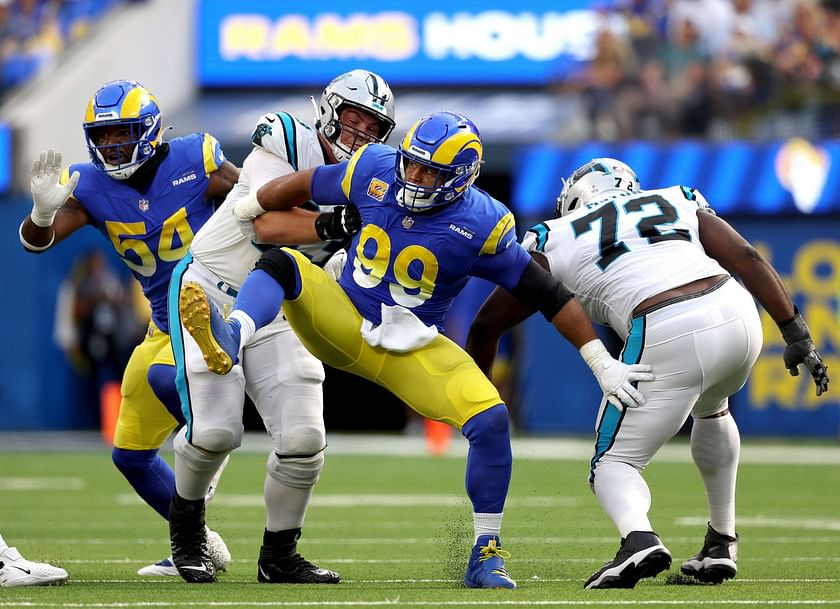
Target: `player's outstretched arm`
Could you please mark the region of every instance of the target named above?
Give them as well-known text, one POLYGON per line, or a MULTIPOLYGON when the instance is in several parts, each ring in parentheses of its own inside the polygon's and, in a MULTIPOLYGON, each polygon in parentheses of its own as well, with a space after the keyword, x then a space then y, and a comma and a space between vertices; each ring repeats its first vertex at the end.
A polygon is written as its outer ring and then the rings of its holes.
POLYGON ((522 304, 515 305, 496 293, 490 295, 496 301, 482 306, 486 335, 481 337, 482 327, 471 331, 475 342, 473 349, 479 365, 486 373, 492 363, 500 333, 528 316, 528 311, 538 310, 554 325, 555 329, 577 348, 591 370, 608 400, 619 408, 641 406, 646 400, 633 383, 655 380, 649 365, 641 364, 628 365, 612 358, 596 334, 589 316, 566 288, 541 266, 545 260, 537 256, 525 268, 519 281, 508 297, 518 299, 522 304), (505 311, 492 311, 494 306, 505 307, 505 311))
POLYGON ((80 176, 79 172, 74 172, 64 184, 60 183, 62 158, 61 152, 50 150, 40 153, 39 158, 34 161, 31 172, 30 189, 33 200, 33 209, 20 226, 19 235, 21 243, 27 251, 38 253, 46 250, 89 222, 85 211, 71 198, 80 176))
POLYGON ((468 333, 465 349, 486 376, 491 379, 492 366, 497 353, 499 341, 504 332, 531 316, 537 309, 524 303, 513 296, 503 288, 497 287, 482 305, 472 323, 468 333))
POLYGON ((713 214, 698 211, 700 240, 707 254, 717 260, 727 271, 738 276, 746 288, 763 306, 778 325, 787 345, 783 357, 786 367, 792 376, 799 375, 799 364, 805 365, 815 382, 817 396, 827 391, 829 380, 827 369, 811 337, 808 326, 796 308, 781 278, 776 271, 749 242, 724 220, 713 214))

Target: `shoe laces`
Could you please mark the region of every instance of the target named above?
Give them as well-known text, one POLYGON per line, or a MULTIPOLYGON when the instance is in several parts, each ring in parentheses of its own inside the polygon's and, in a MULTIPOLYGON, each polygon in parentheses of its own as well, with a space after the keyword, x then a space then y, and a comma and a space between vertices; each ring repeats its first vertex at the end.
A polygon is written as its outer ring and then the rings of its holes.
POLYGON ((511 554, 507 551, 498 546, 495 539, 490 539, 487 546, 480 546, 478 559, 481 563, 494 557, 498 557, 504 559, 510 558, 511 554))

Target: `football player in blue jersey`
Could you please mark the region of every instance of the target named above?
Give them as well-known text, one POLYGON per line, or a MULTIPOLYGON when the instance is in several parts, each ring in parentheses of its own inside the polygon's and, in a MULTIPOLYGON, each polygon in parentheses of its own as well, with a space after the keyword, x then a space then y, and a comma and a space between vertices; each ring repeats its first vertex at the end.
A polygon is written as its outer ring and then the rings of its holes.
MULTIPOLYGON (((18 235, 27 252, 42 253, 89 224, 105 236, 141 285, 151 307, 152 318, 144 341, 135 348, 124 372, 120 410, 114 437, 113 461, 141 497, 166 519, 175 484, 173 470, 158 454, 158 449, 183 419, 175 386, 174 361, 168 335, 167 290, 172 270, 186 252, 196 232, 214 212, 214 202, 224 198, 238 178, 239 168, 227 161, 217 140, 209 133, 196 133, 164 142, 161 112, 156 98, 138 82, 127 80, 109 82, 96 91, 88 103, 83 128, 91 162, 71 165, 62 171, 62 154, 53 151, 43 152, 33 165, 31 177, 32 211, 23 221, 18 235), (157 396, 150 383, 159 388, 157 396)), ((221 537, 210 531, 209 540, 220 565, 230 559, 221 537)), ((151 575, 178 574, 170 564, 172 574, 151 566, 151 575)))
POLYGON ((460 347, 439 333, 449 306, 470 276, 482 277, 507 288, 536 307, 579 349, 609 397, 634 406, 641 396, 632 383, 653 379, 648 366, 629 366, 611 358, 598 339, 588 318, 567 290, 540 267, 516 241, 513 215, 504 205, 473 185, 482 163, 483 147, 477 127, 465 116, 441 111, 416 121, 397 149, 374 143, 359 149, 348 161, 279 177, 237 204, 235 211, 241 219, 255 218, 269 209, 282 209, 311 200, 356 207, 361 217, 361 229, 352 239, 346 264, 337 283, 298 252, 280 247, 265 253, 242 287, 230 317, 226 321, 197 284, 186 284, 181 291, 180 310, 192 312, 185 324, 201 348, 209 368, 223 374, 239 363, 241 349, 258 329, 273 319, 280 309, 307 348, 324 362, 381 384, 423 416, 455 425, 469 441, 465 485, 474 510, 474 543, 465 574, 466 586, 480 588, 516 588, 503 563, 510 554, 501 547, 500 530, 512 465, 508 412, 494 386, 460 347))

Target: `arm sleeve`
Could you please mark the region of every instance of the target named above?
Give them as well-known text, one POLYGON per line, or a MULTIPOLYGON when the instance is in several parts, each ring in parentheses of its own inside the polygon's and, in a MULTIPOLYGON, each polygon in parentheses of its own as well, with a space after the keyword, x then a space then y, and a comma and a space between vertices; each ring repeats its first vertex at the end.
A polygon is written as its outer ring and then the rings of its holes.
POLYGON ((535 307, 550 321, 574 295, 561 283, 551 275, 536 262, 531 260, 522 272, 520 280, 511 291, 512 295, 522 302, 535 307))

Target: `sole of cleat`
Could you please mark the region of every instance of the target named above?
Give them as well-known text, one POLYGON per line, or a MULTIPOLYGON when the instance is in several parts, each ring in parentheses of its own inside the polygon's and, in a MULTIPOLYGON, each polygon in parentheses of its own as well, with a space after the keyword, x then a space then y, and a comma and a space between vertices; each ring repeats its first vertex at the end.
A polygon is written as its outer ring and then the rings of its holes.
POLYGON ((712 565, 697 569, 690 565, 682 565, 681 572, 685 575, 693 578, 703 583, 720 584, 727 580, 735 578, 737 571, 730 566, 725 564, 712 565))
POLYGON ((212 333, 210 319, 210 305, 203 290, 197 283, 189 282, 183 286, 179 296, 179 307, 182 323, 200 348, 209 371, 221 375, 229 373, 233 366, 233 362, 231 358, 218 343, 212 333))
POLYGON ((630 562, 619 571, 612 569, 607 570, 597 578, 587 583, 585 589, 611 589, 615 588, 632 589, 640 580, 653 577, 670 568, 672 559, 667 550, 662 549, 652 552, 640 560, 638 564, 630 562))

